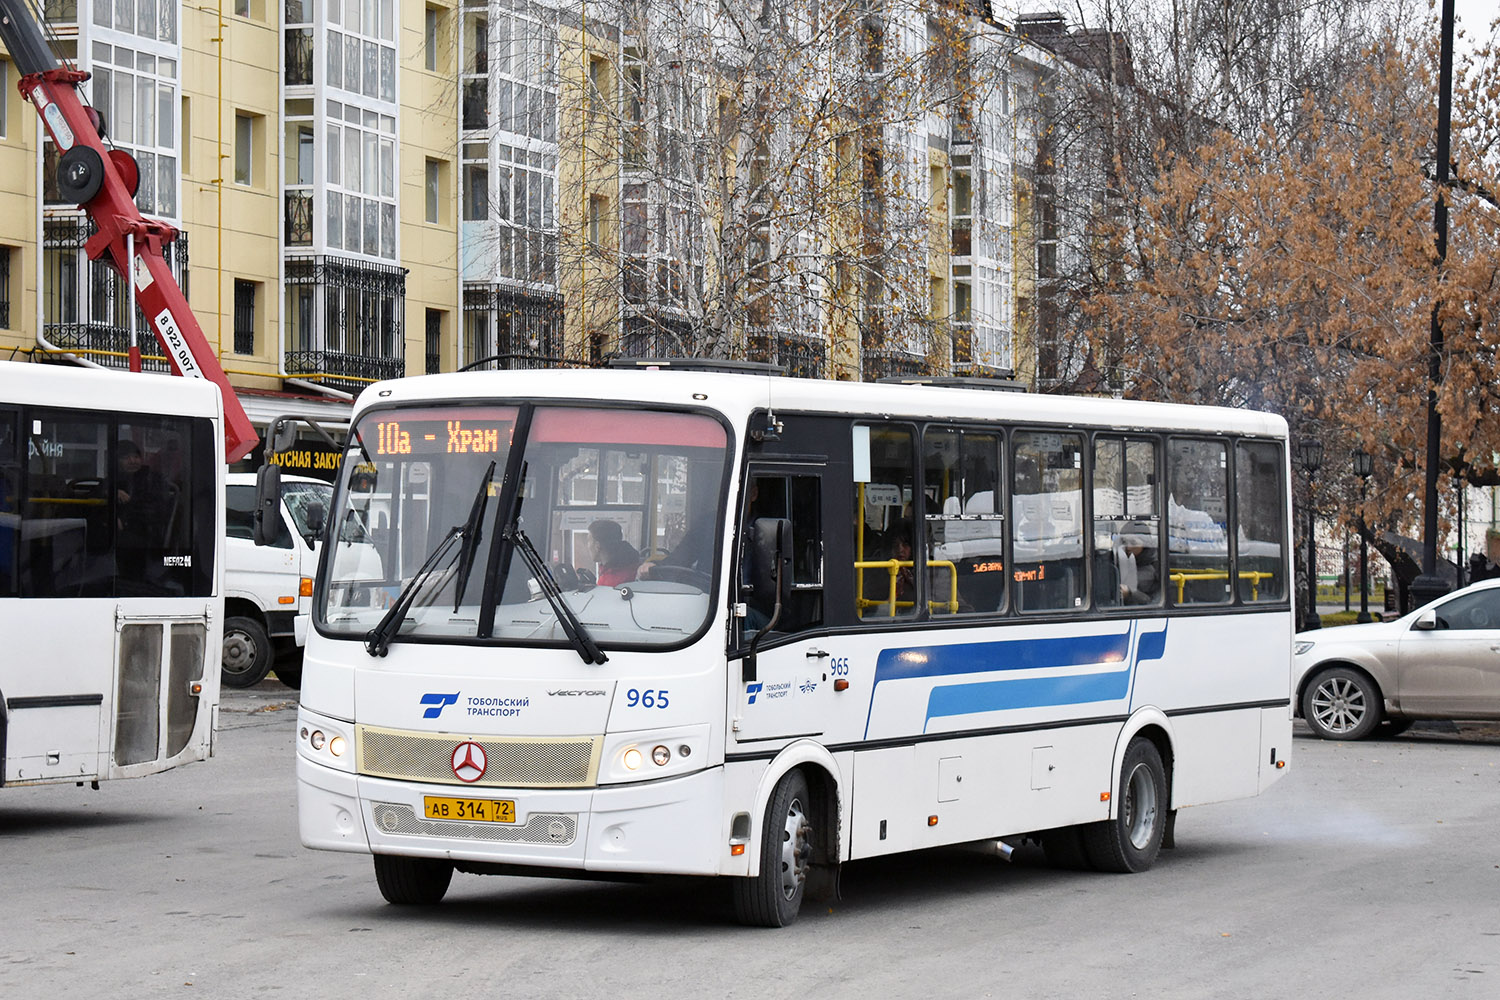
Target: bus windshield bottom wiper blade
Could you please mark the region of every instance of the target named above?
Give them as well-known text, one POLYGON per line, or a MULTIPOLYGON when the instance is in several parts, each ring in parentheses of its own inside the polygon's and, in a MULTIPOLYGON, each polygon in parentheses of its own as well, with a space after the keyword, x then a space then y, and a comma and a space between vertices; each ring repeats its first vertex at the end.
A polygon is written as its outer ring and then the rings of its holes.
POLYGON ((454 540, 463 534, 463 525, 458 525, 451 528, 428 558, 402 589, 379 623, 366 635, 365 644, 368 654, 373 657, 382 657, 387 654, 390 643, 397 633, 422 584, 431 575, 439 560, 450 548, 454 540))
POLYGON ((380 622, 367 634, 365 642, 367 652, 373 657, 385 656, 422 584, 432 573, 443 555, 457 538, 463 537, 463 544, 458 555, 458 577, 455 582, 455 613, 460 605, 482 530, 483 513, 487 505, 488 489, 493 477, 495 462, 491 461, 480 483, 465 523, 451 527, 438 545, 400 592, 380 622))
POLYGON ((566 635, 584 661, 591 664, 603 664, 609 659, 595 642, 585 627, 568 605, 555 579, 530 540, 519 526, 515 524, 508 533, 556 615, 566 635))

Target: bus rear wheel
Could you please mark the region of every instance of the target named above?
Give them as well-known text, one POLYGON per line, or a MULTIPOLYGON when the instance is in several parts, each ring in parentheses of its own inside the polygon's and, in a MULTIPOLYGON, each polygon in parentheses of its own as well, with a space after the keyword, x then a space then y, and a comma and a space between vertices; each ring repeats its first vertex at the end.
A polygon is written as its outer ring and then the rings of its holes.
POLYGON ((1083 829, 1084 848, 1090 863, 1102 872, 1131 873, 1145 871, 1153 865, 1160 851, 1169 813, 1169 801, 1165 771, 1159 751, 1150 740, 1138 737, 1128 745, 1123 761, 1117 795, 1117 813, 1114 818, 1090 824, 1083 829))
POLYGON ((794 923, 799 913, 811 864, 814 829, 807 781, 801 770, 793 770, 780 779, 769 801, 761 841, 759 875, 735 880, 734 901, 737 920, 748 926, 781 927, 794 923))
POLYGON ((376 854, 373 860, 378 885, 383 896, 388 903, 399 905, 434 905, 442 900, 450 884, 454 871, 453 863, 436 859, 400 857, 376 854))

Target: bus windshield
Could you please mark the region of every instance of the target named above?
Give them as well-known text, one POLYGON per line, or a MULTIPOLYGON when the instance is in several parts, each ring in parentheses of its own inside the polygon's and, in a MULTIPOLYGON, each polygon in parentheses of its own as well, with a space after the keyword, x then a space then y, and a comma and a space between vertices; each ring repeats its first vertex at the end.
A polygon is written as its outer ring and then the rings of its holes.
POLYGON ((727 434, 718 420, 691 413, 597 407, 455 405, 385 409, 363 415, 352 430, 330 535, 333 540, 317 614, 319 628, 333 636, 364 639, 399 604, 400 623, 388 622, 379 630, 395 640, 560 644, 570 641, 560 618, 575 617, 595 643, 616 647, 678 645, 698 634, 707 622, 720 547, 727 434), (567 608, 545 598, 550 588, 513 549, 519 531, 533 544, 567 608), (507 469, 519 469, 519 492, 506 478, 507 469))

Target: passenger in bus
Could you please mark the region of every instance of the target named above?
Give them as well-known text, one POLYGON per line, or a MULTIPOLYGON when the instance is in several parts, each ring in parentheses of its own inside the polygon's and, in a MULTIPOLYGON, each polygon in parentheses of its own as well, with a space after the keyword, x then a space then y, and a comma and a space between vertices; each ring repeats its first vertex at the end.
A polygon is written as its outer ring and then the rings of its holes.
POLYGON ((636 549, 624 540, 622 529, 617 522, 605 519, 597 519, 590 524, 589 529, 593 557, 599 568, 597 579, 600 586, 614 586, 635 580, 641 557, 636 549))
MULTIPOLYGON (((894 521, 887 534, 890 544, 890 558, 901 563, 896 573, 896 599, 899 605, 895 612, 900 613, 899 602, 914 602, 916 598, 915 576, 913 559, 912 522, 904 517, 894 521)), ((888 593, 888 583, 884 592, 888 593)))
POLYGON ((1126 604, 1145 605, 1158 603, 1160 594, 1160 578, 1156 555, 1156 547, 1152 536, 1136 533, 1120 535, 1118 558, 1121 600, 1126 604))
POLYGON ((707 576, 712 566, 712 545, 715 535, 714 517, 711 512, 698 513, 683 534, 659 561, 653 562, 649 560, 642 565, 640 575, 642 579, 665 579, 674 575, 670 571, 658 573, 656 569, 676 567, 682 570, 707 576))
POLYGON ((118 442, 115 486, 118 547, 117 570, 122 577, 143 581, 147 573, 150 553, 161 549, 161 542, 171 503, 169 488, 165 480, 150 466, 145 463, 141 449, 129 439, 118 442))

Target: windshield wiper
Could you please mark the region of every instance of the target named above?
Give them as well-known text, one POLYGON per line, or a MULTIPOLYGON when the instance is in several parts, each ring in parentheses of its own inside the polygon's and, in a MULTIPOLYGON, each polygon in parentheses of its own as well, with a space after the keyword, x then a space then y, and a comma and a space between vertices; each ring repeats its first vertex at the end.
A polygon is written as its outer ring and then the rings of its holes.
POLYGON ((608 658, 598 646, 582 623, 566 602, 555 579, 530 540, 518 524, 513 524, 507 531, 506 536, 520 552, 543 594, 553 609, 564 632, 585 663, 600 664, 607 662, 608 658))
POLYGON ((479 542, 482 537, 482 523, 487 504, 490 484, 492 480, 496 463, 492 460, 489 464, 473 502, 469 516, 463 529, 463 542, 458 561, 458 575, 455 585, 454 612, 457 612, 462 601, 479 542))
POLYGON ((458 596, 455 601, 455 613, 464 588, 464 579, 472 565, 484 509, 487 504, 487 495, 495 464, 491 461, 473 501, 468 519, 464 524, 453 526, 398 594, 396 599, 377 625, 367 633, 365 643, 367 651, 373 658, 386 656, 390 643, 395 639, 408 611, 425 581, 431 576, 443 555, 449 550, 456 538, 461 537, 465 540, 458 557, 460 576, 455 585, 458 596))

